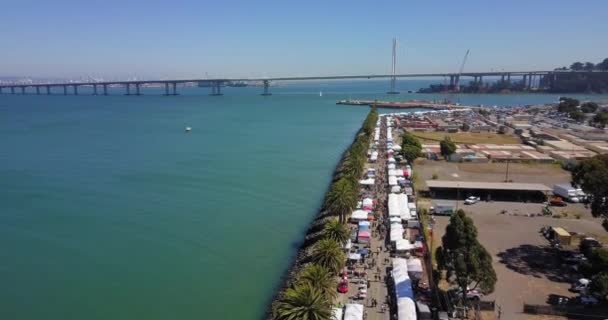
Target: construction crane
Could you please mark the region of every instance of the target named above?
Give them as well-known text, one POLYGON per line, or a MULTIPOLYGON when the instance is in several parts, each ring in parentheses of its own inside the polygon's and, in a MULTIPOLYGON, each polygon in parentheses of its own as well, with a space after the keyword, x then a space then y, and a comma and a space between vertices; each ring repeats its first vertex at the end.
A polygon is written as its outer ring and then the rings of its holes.
POLYGON ((455 92, 460 92, 460 88, 459 83, 460 77, 462 73, 468 57, 470 49, 467 49, 458 73, 455 80, 455 84, 454 86, 455 92))

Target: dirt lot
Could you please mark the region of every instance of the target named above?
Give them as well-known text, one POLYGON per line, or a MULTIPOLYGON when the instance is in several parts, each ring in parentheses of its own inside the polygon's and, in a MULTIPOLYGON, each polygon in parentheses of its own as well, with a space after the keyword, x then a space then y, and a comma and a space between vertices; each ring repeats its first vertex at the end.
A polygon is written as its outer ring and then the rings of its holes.
POLYGON ((412 134, 420 139, 422 143, 435 143, 443 140, 446 135, 450 137, 455 143, 464 144, 477 144, 481 143, 490 144, 517 144, 522 143, 518 137, 508 134, 484 133, 472 133, 466 132, 458 133, 436 132, 429 132, 411 131, 412 134))
MULTIPOLYGON (((503 209, 507 208, 511 213, 533 211, 540 204, 528 204, 508 202, 480 202, 474 205, 466 206, 460 202, 459 207, 464 209, 473 219, 478 230, 480 241, 493 256, 493 262, 498 278, 495 292, 483 300, 496 300, 497 306, 501 306, 502 312, 502 319, 529 319, 530 317, 522 313, 523 303, 540 304, 546 304, 550 303, 559 296, 571 297, 575 295, 567 290, 571 282, 579 276, 572 271, 570 266, 562 264, 555 249, 548 247, 548 241, 540 235, 539 231, 541 227, 546 225, 563 227, 567 230, 590 235, 596 234, 601 235, 607 234, 598 221, 585 219, 560 219, 541 217, 527 217, 498 213, 503 209)), ((435 217, 436 221, 434 228, 434 246, 438 246, 450 217, 435 217)))
MULTIPOLYGON (((437 180, 462 181, 499 182, 504 182, 507 168, 507 163, 462 163, 430 160, 424 159, 417 159, 415 162, 416 173, 423 187, 427 187, 423 182, 431 179, 435 173, 437 180)), ((550 187, 557 183, 566 183, 571 181, 570 173, 562 169, 558 165, 552 164, 534 164, 508 163, 508 179, 514 182, 529 183, 542 183, 550 187)))

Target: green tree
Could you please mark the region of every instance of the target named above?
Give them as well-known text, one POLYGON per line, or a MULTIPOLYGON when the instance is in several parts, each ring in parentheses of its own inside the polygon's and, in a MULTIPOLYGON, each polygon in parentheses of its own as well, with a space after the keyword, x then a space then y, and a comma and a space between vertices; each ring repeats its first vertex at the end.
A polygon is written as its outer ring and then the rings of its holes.
POLYGON ((411 133, 406 132, 401 136, 402 140, 402 147, 406 145, 411 145, 416 147, 419 149, 423 148, 422 147, 420 142, 418 138, 411 134, 411 133))
POLYGON ((336 288, 337 284, 336 278, 325 268, 319 265, 315 264, 309 264, 303 269, 298 273, 297 280, 297 284, 304 284, 306 283, 320 290, 325 296, 329 301, 333 301, 337 294, 336 288))
POLYGON ((334 274, 337 274, 344 266, 346 257, 341 244, 334 240, 330 239, 320 239, 315 245, 312 251, 311 260, 315 263, 327 269, 334 274))
POLYGON ((471 218, 466 216, 463 210, 459 210, 450 218, 450 222, 446 227, 446 231, 442 239, 442 248, 435 251, 439 270, 447 270, 447 280, 451 283, 457 285, 460 289, 462 293, 462 300, 466 301, 466 294, 468 289, 474 289, 478 288, 486 294, 494 291, 497 278, 492 265, 492 257, 487 251, 479 242, 477 238, 477 231, 471 218))
POLYGON ((581 62, 576 62, 574 63, 570 66, 571 71, 572 70, 577 71, 583 70, 584 66, 585 65, 581 62))
POLYGON ((576 110, 578 111, 573 111, 569 113, 569 117, 574 120, 578 122, 583 121, 585 118, 585 114, 581 111, 576 110))
POLYGON ((334 240, 342 244, 346 243, 346 242, 350 237, 350 231, 348 227, 342 223, 337 220, 332 219, 325 224, 324 231, 324 237, 334 240))
POLYGON ((605 301, 608 295, 608 272, 604 271, 592 277, 590 287, 590 291, 597 296, 602 298, 605 301))
POLYGON ((591 158, 580 161, 572 171, 572 180, 575 185, 579 185, 588 196, 591 202, 591 211, 594 217, 602 217, 604 221, 608 220, 608 196, 608 157, 607 153, 602 155, 597 155, 591 158))
POLYGON ((274 311, 274 319, 281 320, 297 320, 301 319, 314 320, 330 320, 332 314, 331 305, 331 301, 326 298, 322 291, 307 283, 303 283, 287 289, 283 295, 279 300, 274 311))
POLYGON ((451 139, 449 136, 445 136, 443 140, 440 143, 440 151, 443 156, 447 160, 449 156, 453 154, 456 150, 457 149, 456 145, 451 139))
POLYGON ((356 205, 358 194, 353 182, 344 177, 333 183, 325 199, 325 206, 332 215, 338 216, 342 223, 346 222, 348 217, 356 205))
POLYGON ((410 164, 414 163, 412 162, 421 155, 421 149, 413 145, 404 145, 402 148, 401 152, 405 160, 406 159, 410 164))
POLYGON ((584 70, 587 71, 593 71, 595 68, 595 64, 594 64, 590 62, 586 62, 583 67, 584 70))
POLYGON ((557 111, 560 112, 565 113, 569 113, 577 110, 577 106, 578 106, 580 102, 576 99, 565 97, 560 97, 560 102, 558 106, 557 107, 557 111))
POLYGON ((597 103, 593 102, 586 102, 581 105, 581 111, 585 113, 593 113, 597 111, 599 107, 599 106, 597 103))
POLYGON ((596 69, 604 71, 608 70, 608 57, 601 62, 597 64, 596 65, 596 69))
POLYGON ((589 122, 589 124, 596 127, 603 128, 608 124, 608 112, 598 112, 589 122))
POLYGON ((581 272, 585 277, 590 278, 597 274, 601 272, 608 271, 608 250, 601 248, 596 248, 591 250, 591 251, 587 256, 588 259, 581 266, 581 272))

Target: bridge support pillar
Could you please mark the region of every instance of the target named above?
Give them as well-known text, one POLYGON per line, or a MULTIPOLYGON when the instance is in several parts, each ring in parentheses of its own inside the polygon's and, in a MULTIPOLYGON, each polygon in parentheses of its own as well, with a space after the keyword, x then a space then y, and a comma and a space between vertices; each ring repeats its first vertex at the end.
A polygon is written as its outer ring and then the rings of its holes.
POLYGON ((176 82, 172 83, 172 95, 178 95, 176 88, 176 83, 174 83, 176 82))
POLYGON ((46 87, 46 94, 49 95, 51 94, 50 87, 48 84, 46 87))
POLYGON ((501 83, 504 83, 505 81, 505 75, 503 75, 505 74, 501 75, 501 83))
POLYGON ((38 86, 34 87, 36 88, 36 94, 39 95, 40 95, 40 87, 38 86))
POLYGON ((167 83, 164 83, 165 88, 165 92, 164 95, 167 96, 169 95, 169 83, 165 82, 167 83))
POLYGON ((2 90, 4 88, 0 87, 0 95, 3 93, 2 90))
POLYGON ((454 75, 450 75, 450 87, 452 87, 453 88, 455 84, 455 77, 454 75))
POLYGON ((25 86, 22 86, 21 89, 21 94, 24 95, 25 95, 25 86))
POLYGON ((93 95, 98 95, 97 86, 95 83, 93 86, 93 95))
POLYGON ((15 87, 10 87, 11 93, 11 94, 15 94, 15 87))
POLYGON ((103 93, 104 95, 108 95, 107 86, 108 86, 107 84, 103 84, 103 93))
POLYGON ((211 84, 212 93, 210 94, 213 96, 220 96, 222 95, 221 90, 221 82, 219 81, 213 81, 211 84))
POLYGON ((273 94, 271 92, 270 94, 269 85, 269 80, 264 80, 263 83, 263 93, 260 95, 265 96, 269 96, 273 94))
POLYGON ((78 86, 76 85, 73 86, 73 91, 74 95, 78 95, 78 86))
POLYGON ((481 87, 483 84, 483 76, 480 75, 479 78, 478 82, 481 87))
POLYGON ((523 84, 523 87, 524 89, 527 88, 527 76, 525 73, 523 76, 523 82, 522 80, 523 84))
POLYGON ((460 92, 460 83, 459 85, 460 79, 460 75, 456 75, 455 77, 454 84, 454 91, 456 92, 460 92))
POLYGON ((131 95, 130 90, 130 84, 128 83, 126 83, 126 94, 124 95, 131 95))
POLYGON ((534 74, 529 74, 528 89, 531 89, 533 84, 534 78, 534 74))
POLYGON ((63 89, 64 95, 65 95, 69 94, 67 92, 67 85, 63 85, 63 89))
POLYGON ((507 81, 510 85, 511 79, 511 74, 509 74, 511 73, 507 74, 507 81))
POLYGON ((140 86, 141 84, 139 83, 137 83, 135 84, 136 88, 136 95, 141 95, 140 90, 140 86))

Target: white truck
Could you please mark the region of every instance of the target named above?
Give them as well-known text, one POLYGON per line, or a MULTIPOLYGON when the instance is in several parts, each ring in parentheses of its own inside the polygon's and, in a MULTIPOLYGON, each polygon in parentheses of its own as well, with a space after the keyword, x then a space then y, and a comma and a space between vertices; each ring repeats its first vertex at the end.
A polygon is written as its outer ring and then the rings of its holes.
POLYGON ((584 197, 584 192, 580 189, 574 188, 571 184, 557 184, 553 186, 553 193, 567 201, 574 202, 572 203, 577 203, 583 200, 581 197, 584 197))

